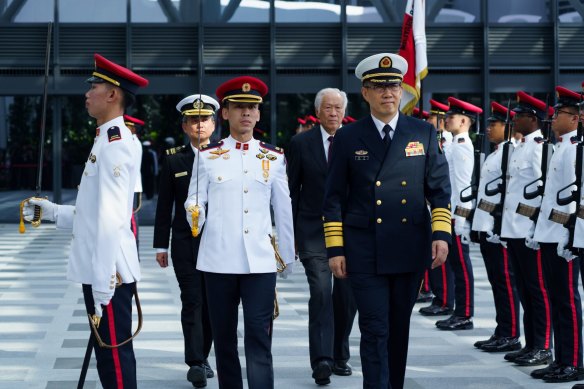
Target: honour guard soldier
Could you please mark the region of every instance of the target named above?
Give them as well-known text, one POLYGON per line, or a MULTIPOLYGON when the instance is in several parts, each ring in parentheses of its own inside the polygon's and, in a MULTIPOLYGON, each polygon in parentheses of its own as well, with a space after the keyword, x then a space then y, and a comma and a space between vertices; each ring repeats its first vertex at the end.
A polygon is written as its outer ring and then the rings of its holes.
POLYGON ((572 214, 576 213, 576 201, 562 206, 557 203, 557 196, 566 197, 571 192, 561 190, 573 184, 575 177, 576 146, 578 140, 576 136, 579 118, 579 108, 582 98, 580 94, 561 87, 557 87, 558 103, 555 107, 552 123, 552 130, 557 140, 554 153, 551 158, 540 211, 533 238, 540 245, 544 276, 547 283, 552 314, 552 326, 554 337, 554 362, 546 368, 535 371, 531 375, 549 382, 566 382, 584 379, 582 344, 582 310, 578 287, 580 259, 572 256, 570 251, 558 253, 558 243, 568 231, 555 217, 557 213, 572 214))
MULTIPOLYGON (((141 174, 139 174, 136 181, 136 185, 134 191, 133 209, 131 221, 131 227, 135 237, 138 250, 139 248, 139 226, 137 214, 142 206, 141 197, 143 189, 142 184, 141 174)), ((141 165, 143 152, 141 143, 138 136, 138 133, 144 125, 145 122, 129 115, 123 115, 124 123, 133 134, 133 138, 137 151, 137 162, 140 167, 141 165)))
POLYGON ((490 142, 496 145, 494 151, 488 155, 482 166, 478 190, 477 205, 472 224, 472 231, 478 232, 478 239, 488 278, 493 294, 495 309, 495 319, 497 324, 494 334, 487 340, 474 342, 476 347, 488 352, 506 352, 518 350, 522 347, 520 343, 519 301, 513 269, 509 262, 506 247, 502 245, 499 236, 495 236, 493 232, 495 223, 494 217, 482 208, 482 201, 495 205, 501 203, 501 194, 489 195, 485 192, 501 182, 504 148, 508 147, 509 152, 506 156, 508 160, 513 148, 513 144, 504 144, 510 140, 505 138, 507 134, 505 130, 508 117, 514 116, 514 112, 508 113, 508 109, 496 102, 491 102, 491 116, 487 119, 489 124, 487 131, 487 135, 490 142))
POLYGON ((309 311, 309 338, 310 360, 316 384, 323 385, 330 383, 331 372, 340 375, 349 375, 353 373, 348 362, 349 356, 349 337, 356 311, 355 301, 348 280, 335 278, 333 282, 329 267, 322 227, 322 208, 328 164, 335 134, 341 125, 347 103, 346 93, 334 88, 325 88, 317 93, 315 100, 315 110, 321 124, 302 134, 292 138, 287 155, 290 195, 291 193, 296 242, 300 259, 304 266, 310 290, 309 311))
MULTIPOLYGON (((136 291, 136 282, 140 280, 140 270, 135 239, 130 227, 134 191, 139 171, 136 148, 131 131, 124 125, 123 112, 134 100, 134 95, 138 89, 147 85, 149 81, 131 71, 106 59, 95 53, 95 70, 87 82, 92 85, 85 95, 87 111, 91 117, 95 118, 98 126, 94 143, 83 173, 75 205, 58 205, 44 199, 31 199, 26 211, 30 216, 34 212, 33 205, 41 206, 43 219, 55 221, 58 228, 72 228, 73 237, 68 265, 68 279, 83 284, 83 292, 87 313, 91 316, 99 338, 108 345, 117 345, 131 338, 132 310, 132 299, 136 291)), ((100 381, 104 388, 136 388, 136 365, 132 341, 117 348, 105 348, 94 342, 94 347, 100 381)))
POLYGON ((538 244, 532 240, 535 229, 534 218, 541 202, 541 197, 526 199, 523 194, 525 187, 541 177, 542 154, 544 141, 540 127, 546 116, 546 103, 521 91, 517 93, 518 104, 513 110, 515 114, 512 122, 515 131, 523 135, 522 141, 518 143, 509 162, 507 189, 503 211, 501 237, 507 244, 507 253, 516 276, 517 287, 524 314, 523 318, 525 345, 522 349, 506 354, 505 359, 521 365, 535 365, 551 363, 551 310, 548 289, 544 280, 542 263, 538 244), (517 211, 519 206, 532 210, 531 214, 521 214, 517 211))
POLYGON ((380 53, 361 60, 354 73, 362 82, 361 95, 369 103, 371 114, 338 130, 335 137, 327 181, 323 210, 325 239, 331 269, 337 278, 349 278, 358 308, 364 388, 403 388, 408 348, 410 316, 416 299, 424 270, 445 263, 451 238, 450 191, 447 164, 443 154, 439 153, 436 130, 429 124, 398 112, 403 91, 401 83, 408 66, 404 58, 396 54, 380 53), (430 204, 430 214, 426 201, 430 204))
POLYGON ((237 346, 238 305, 242 301, 245 333, 244 338, 248 385, 250 389, 270 389, 274 387, 274 378, 271 349, 272 329, 272 317, 274 310, 276 274, 275 248, 271 245, 272 225, 269 209, 272 204, 281 258, 289 266, 279 275, 286 277, 295 261, 292 211, 283 152, 281 148, 255 140, 252 136, 254 127, 260 118, 259 106, 267 92, 267 86, 257 78, 245 76, 232 79, 219 86, 216 93, 222 105, 221 114, 229 123, 230 137, 201 148, 197 175, 194 166, 186 202, 187 219, 196 234, 204 224, 196 268, 204 273, 220 388, 231 389, 243 388, 243 384, 237 346))
POLYGON ((181 293, 181 325, 183 329, 185 362, 189 367, 187 378, 195 387, 205 387, 207 378, 212 378, 214 374, 208 363, 207 359, 211 348, 212 340, 203 275, 196 268, 200 237, 193 237, 185 215, 184 203, 187 198, 193 167, 199 154, 199 148, 208 144, 209 140, 215 129, 215 114, 219 107, 219 103, 211 97, 203 94, 195 94, 184 98, 176 106, 182 117, 182 128, 189 141, 187 145, 168 149, 161 168, 159 192, 154 229, 154 242, 153 246, 156 250, 156 260, 162 268, 168 267, 168 256, 169 240, 172 229, 171 250, 172 263, 181 293))
MULTIPOLYGON (((449 265, 445 264, 433 269, 426 271, 433 297, 430 305, 419 309, 420 313, 425 316, 431 316, 452 315, 454 304, 454 277, 449 265)), ((448 105, 439 102, 430 98, 430 109, 428 122, 437 129, 439 146, 442 153, 448 148, 452 140, 452 136, 449 132, 444 130, 446 113, 449 109, 448 105)))
POLYGON ((446 149, 445 154, 448 161, 450 179, 452 187, 451 203, 454 210, 453 221, 454 234, 453 239, 453 246, 449 253, 447 264, 453 272, 454 280, 455 308, 452 316, 447 319, 436 322, 436 326, 442 330, 464 330, 473 328, 472 316, 474 315, 474 281, 472 265, 470 260, 469 251, 471 221, 467 218, 474 208, 472 201, 463 201, 460 193, 471 185, 474 163, 474 149, 469 134, 471 126, 482 112, 482 109, 464 101, 449 97, 449 109, 446 114, 445 129, 453 135, 452 144, 446 149))

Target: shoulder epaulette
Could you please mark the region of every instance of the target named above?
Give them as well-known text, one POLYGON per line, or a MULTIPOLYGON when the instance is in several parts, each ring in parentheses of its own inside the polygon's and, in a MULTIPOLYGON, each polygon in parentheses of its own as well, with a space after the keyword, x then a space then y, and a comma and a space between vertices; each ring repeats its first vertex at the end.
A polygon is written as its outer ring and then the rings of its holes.
POLYGON ((260 146, 263 148, 267 149, 280 154, 284 154, 284 149, 264 142, 260 142, 260 146))
POLYGON ((535 137, 534 140, 535 142, 539 144, 539 143, 543 143, 544 142, 544 138, 542 137, 535 137))
POLYGON ((200 151, 202 152, 221 147, 224 143, 222 140, 220 141, 214 142, 208 143, 210 144, 203 145, 200 147, 200 151))
POLYGON ((181 145, 183 146, 174 147, 166 150, 166 155, 173 155, 183 150, 186 146, 185 145, 181 145))
POLYGON ((574 144, 579 143, 579 139, 578 136, 572 136, 570 139, 571 143, 574 144))
POLYGON ((465 143, 465 138, 458 138, 457 142, 460 143, 465 143))

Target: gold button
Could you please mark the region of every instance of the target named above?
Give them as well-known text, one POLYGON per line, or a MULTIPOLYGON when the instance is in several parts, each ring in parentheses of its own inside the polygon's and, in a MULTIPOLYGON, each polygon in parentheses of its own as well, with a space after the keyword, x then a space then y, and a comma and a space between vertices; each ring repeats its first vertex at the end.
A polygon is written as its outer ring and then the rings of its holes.
POLYGON ((402 181, 401 184, 401 185, 405 187, 407 184, 407 182, 406 181, 402 181))
POLYGON ((382 219, 380 218, 378 218, 377 221, 378 224, 381 224, 382 223, 382 219))
POLYGON ((381 186, 381 182, 380 181, 376 181, 376 185, 377 187, 381 186))
POLYGON ((115 288, 112 286, 110 286, 110 290, 113 290, 115 288))
POLYGON ((245 209, 244 212, 245 213, 247 214, 248 213, 248 209, 245 209))
POLYGON ((245 229, 244 232, 246 234, 250 231, 247 229, 245 229))
POLYGON ((406 204, 407 202, 407 200, 406 199, 402 199, 401 202, 401 204, 406 204))
POLYGON ((377 205, 381 205, 382 203, 382 201, 381 200, 377 200, 376 203, 377 205))
POLYGON ((86 172, 85 170, 84 175, 87 176, 88 174, 87 170, 86 172))
POLYGON ((112 280, 115 279, 115 275, 113 275, 111 276, 112 280))
POLYGON ((222 177, 220 176, 218 176, 218 179, 217 177, 218 181, 222 181, 222 177))
POLYGON ((406 218, 402 218, 402 223, 407 223, 407 219, 406 218))
POLYGON ((244 193, 248 193, 248 189, 246 188, 244 188, 244 193))

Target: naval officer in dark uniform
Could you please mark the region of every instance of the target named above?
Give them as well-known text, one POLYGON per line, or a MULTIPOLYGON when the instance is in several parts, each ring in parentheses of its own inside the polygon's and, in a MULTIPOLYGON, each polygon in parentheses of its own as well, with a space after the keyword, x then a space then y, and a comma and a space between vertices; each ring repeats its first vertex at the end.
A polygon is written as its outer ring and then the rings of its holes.
POLYGON ((186 219, 184 204, 187 196, 194 163, 199 152, 199 147, 206 145, 215 129, 215 113, 219 107, 218 102, 210 96, 199 94, 184 97, 175 107, 182 114, 182 128, 189 140, 188 145, 167 149, 160 175, 160 188, 156 211, 153 247, 156 249, 156 259, 159 265, 164 268, 168 266, 168 251, 170 234, 172 229, 171 252, 172 262, 181 293, 181 323, 184 337, 185 363, 190 367, 186 378, 196 387, 206 387, 206 378, 212 378, 214 374, 207 361, 212 342, 212 337, 207 308, 203 275, 196 268, 200 237, 194 238, 186 219))
POLYGON ((408 346, 410 317, 419 289, 422 275, 426 268, 440 266, 446 259, 451 238, 450 187, 447 164, 438 147, 436 129, 428 123, 399 113, 399 106, 403 91, 401 83, 408 66, 404 58, 395 54, 381 53, 367 58, 360 62, 355 71, 356 76, 362 81, 362 96, 369 103, 371 114, 338 130, 335 137, 327 181, 323 210, 325 237, 330 267, 337 278, 349 277, 359 312, 359 326, 362 334, 360 350, 365 388, 403 388, 408 346), (426 199, 430 205, 431 213, 427 210, 426 199))

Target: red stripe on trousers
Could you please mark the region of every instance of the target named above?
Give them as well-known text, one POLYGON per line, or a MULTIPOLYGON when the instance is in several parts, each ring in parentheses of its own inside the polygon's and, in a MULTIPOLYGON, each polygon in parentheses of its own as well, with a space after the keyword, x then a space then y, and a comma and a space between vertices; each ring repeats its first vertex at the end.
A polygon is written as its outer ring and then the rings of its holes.
POLYGON ((551 329, 550 320, 550 309, 549 302, 546 289, 544 283, 542 270, 541 255, 541 251, 537 249, 537 262, 538 278, 540 290, 542 292, 542 296, 544 301, 545 309, 546 326, 545 337, 545 343, 544 348, 549 350, 550 346, 550 333, 551 329))
POLYGON ((424 292, 427 293, 430 291, 429 282, 429 272, 427 269, 424 274, 424 292))
MULTIPOLYGON (((123 381, 121 367, 118 350, 117 348, 113 348, 112 351, 113 358, 117 384, 119 389, 123 389, 123 381)), ((110 339, 113 346, 117 344, 116 334, 113 311, 112 302, 110 301, 106 308, 108 313, 108 322, 110 335, 110 339)))
POLYGON ((504 270, 506 285, 509 301, 510 306, 512 323, 511 336, 513 337, 517 337, 516 328, 516 315, 514 303, 514 299, 512 287, 510 278, 509 269, 508 256, 506 247, 501 246, 503 253, 504 266, 504 270))
POLYGON ((578 341, 580 335, 578 329, 576 313, 576 308, 574 303, 573 274, 573 261, 569 261, 568 264, 569 289, 570 303, 571 312, 572 316, 573 328, 573 366, 578 368, 578 341))
POLYGON ((443 304, 442 306, 443 308, 447 306, 448 289, 447 284, 448 286, 447 279, 446 265, 445 263, 441 265, 442 274, 443 290, 443 304))
POLYGON ((132 214, 131 219, 131 223, 132 231, 135 237, 135 240, 137 237, 137 229, 135 217, 133 213, 132 214))
POLYGON ((470 318, 470 284, 467 270, 463 254, 462 248, 462 244, 460 238, 460 236, 456 235, 456 239, 458 252, 463 272, 465 284, 465 316, 470 318))

